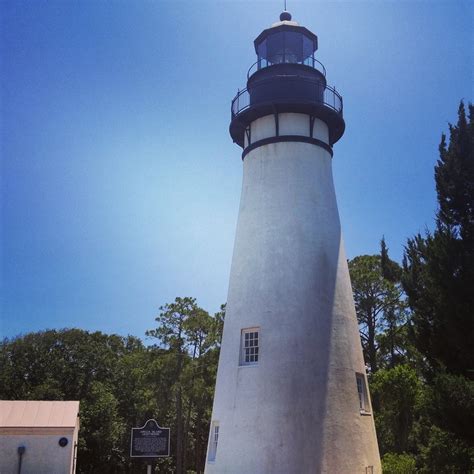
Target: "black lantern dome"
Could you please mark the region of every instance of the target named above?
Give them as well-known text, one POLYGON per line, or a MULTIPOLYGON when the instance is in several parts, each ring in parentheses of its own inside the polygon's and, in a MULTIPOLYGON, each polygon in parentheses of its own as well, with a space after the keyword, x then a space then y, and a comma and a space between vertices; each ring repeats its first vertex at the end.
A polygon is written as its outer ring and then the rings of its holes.
POLYGON ((342 114, 342 97, 331 87, 327 85, 325 67, 313 56, 318 48, 318 37, 306 28, 291 20, 291 13, 284 11, 280 16, 280 21, 263 31, 254 41, 257 60, 249 69, 247 77, 247 87, 238 93, 232 102, 232 118, 229 130, 234 141, 244 148, 244 135, 251 122, 266 115, 283 112, 296 112, 303 113, 322 119, 328 126, 331 146, 342 136, 345 126, 342 114))

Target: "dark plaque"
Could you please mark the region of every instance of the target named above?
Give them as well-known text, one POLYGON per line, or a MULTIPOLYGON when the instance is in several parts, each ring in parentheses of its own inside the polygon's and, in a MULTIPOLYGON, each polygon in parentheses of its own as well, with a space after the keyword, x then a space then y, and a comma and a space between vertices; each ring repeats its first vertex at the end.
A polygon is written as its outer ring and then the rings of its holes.
POLYGON ((139 428, 132 428, 131 437, 131 449, 130 456, 133 457, 152 458, 159 457, 166 457, 170 455, 170 429, 160 427, 154 419, 152 419, 147 421, 143 427, 139 428))

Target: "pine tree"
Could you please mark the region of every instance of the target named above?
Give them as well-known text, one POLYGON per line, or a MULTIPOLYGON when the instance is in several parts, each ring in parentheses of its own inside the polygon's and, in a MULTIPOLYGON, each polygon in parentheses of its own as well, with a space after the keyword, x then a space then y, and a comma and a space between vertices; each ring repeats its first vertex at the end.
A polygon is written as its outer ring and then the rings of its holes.
POLYGON ((413 315, 413 333, 415 345, 427 360, 429 370, 444 368, 450 373, 462 375, 474 379, 474 353, 472 346, 474 339, 474 137, 473 105, 469 105, 469 122, 466 117, 464 103, 460 103, 457 126, 450 125, 449 146, 443 133, 439 149, 440 157, 435 167, 435 177, 438 202, 435 231, 424 236, 418 235, 408 241, 404 261, 404 286, 413 315))
POLYGON ((383 236, 380 243, 381 247, 380 256, 381 260, 381 264, 382 276, 389 281, 393 283, 399 283, 401 278, 401 267, 395 262, 390 259, 388 252, 388 248, 385 241, 385 237, 383 236))
POLYGON ((438 220, 438 228, 452 230, 459 239, 466 244, 470 244, 471 252, 474 238, 474 123, 472 119, 474 111, 472 104, 469 105, 469 122, 467 121, 464 104, 461 102, 458 113, 458 122, 457 126, 450 125, 450 142, 447 148, 446 143, 446 137, 443 133, 439 149, 440 157, 435 168, 435 177, 439 208, 437 216, 438 220))
POLYGON ((474 350, 474 139, 474 108, 470 103, 468 119, 463 102, 459 105, 457 125, 450 125, 449 145, 443 133, 439 149, 440 157, 435 167, 435 177, 438 205, 435 230, 423 236, 419 234, 408 240, 404 258, 403 284, 412 312, 412 341, 424 359, 424 376, 431 394, 427 403, 427 414, 432 430, 420 440, 422 451, 427 456, 425 464, 426 472, 471 472, 469 467, 474 454, 470 447, 474 442, 474 350), (449 456, 434 459, 433 454, 447 449, 449 456))
POLYGON ((379 255, 364 255, 356 257, 349 261, 349 268, 362 345, 365 361, 369 368, 371 374, 376 373, 379 368, 392 367, 398 363, 404 362, 405 352, 400 346, 400 342, 404 339, 403 334, 407 318, 406 306, 404 300, 400 283, 401 267, 394 261, 390 259, 384 237, 381 241, 381 251, 379 255))

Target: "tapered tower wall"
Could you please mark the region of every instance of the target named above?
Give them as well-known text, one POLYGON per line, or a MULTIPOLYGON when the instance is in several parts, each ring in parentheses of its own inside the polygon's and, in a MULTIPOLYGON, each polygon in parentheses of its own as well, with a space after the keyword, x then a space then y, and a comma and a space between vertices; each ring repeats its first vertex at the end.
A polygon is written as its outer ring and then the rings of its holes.
MULTIPOLYGON (((364 414, 361 409, 356 376, 366 378, 347 264, 343 246, 331 166, 332 157, 328 149, 311 143, 291 141, 271 143, 253 149, 244 157, 242 192, 231 271, 226 315, 212 418, 209 452, 213 450, 213 426, 219 425, 217 450, 206 461, 206 473, 293 474, 320 473, 343 474, 381 472, 378 450, 368 392, 364 414), (259 355, 257 365, 242 365, 242 329, 259 328, 259 355)), ((309 117, 303 114, 285 113, 278 116, 279 134, 306 137, 309 133, 309 117)), ((265 116, 251 123, 251 140, 261 140, 275 135, 275 116, 265 116)), ((312 136, 329 145, 328 126, 316 118, 312 136)))
POLYGON ((231 104, 230 136, 243 150, 243 183, 210 433, 205 473, 292 474, 381 474, 381 468, 349 275, 342 239, 331 168, 333 145, 344 135, 343 98, 326 80, 326 68, 313 56, 318 48, 318 36, 291 20, 291 15, 285 11, 278 22, 263 31, 254 41, 257 62, 249 68, 246 87, 238 91, 231 104))

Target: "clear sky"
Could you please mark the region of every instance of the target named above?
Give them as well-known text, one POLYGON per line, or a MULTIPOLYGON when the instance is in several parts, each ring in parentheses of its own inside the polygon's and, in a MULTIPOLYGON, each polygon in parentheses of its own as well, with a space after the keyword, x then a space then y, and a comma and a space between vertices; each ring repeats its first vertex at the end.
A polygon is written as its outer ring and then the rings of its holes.
MULTIPOLYGON (((278 18, 284 1, 54 1, 5 1, 1 1, 1 177, 2 311, 0 333, 4 337, 46 328, 74 327, 141 336, 152 327, 160 306, 179 296, 194 296, 205 310, 216 311, 226 296, 241 184, 241 152, 228 135, 231 100, 239 87, 244 88, 247 69, 255 60, 253 39, 278 18)), ((319 35, 318 57, 327 67, 329 81, 344 97, 346 133, 334 148, 334 175, 348 258, 378 251, 380 238, 384 233, 393 258, 400 260, 407 237, 432 226, 436 204, 433 175, 440 135, 455 120, 459 101, 473 99, 473 1, 326 2, 288 0, 293 18, 319 35)))

